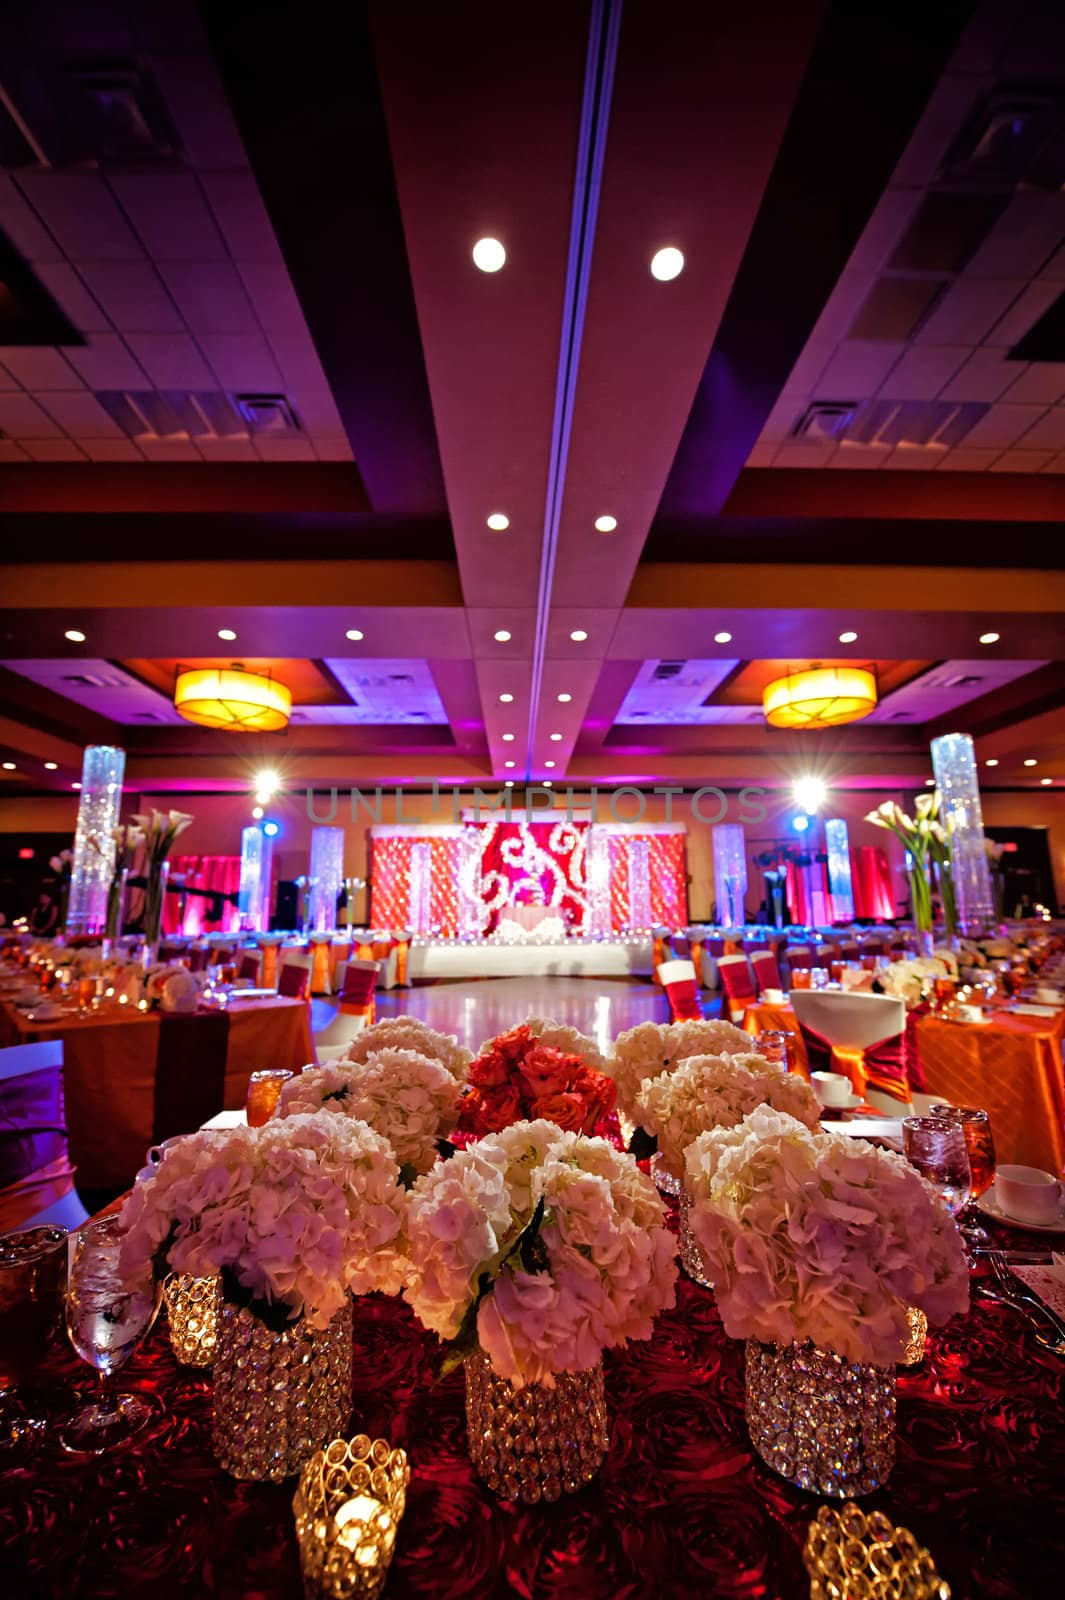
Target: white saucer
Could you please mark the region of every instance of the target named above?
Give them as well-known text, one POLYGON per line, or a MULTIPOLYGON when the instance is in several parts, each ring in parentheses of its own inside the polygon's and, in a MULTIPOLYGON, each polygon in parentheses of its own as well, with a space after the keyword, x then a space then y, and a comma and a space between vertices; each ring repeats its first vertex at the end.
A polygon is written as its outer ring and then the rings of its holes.
POLYGON ((1054 1222, 1042 1224, 1027 1222, 1006 1213, 1000 1209, 995 1192, 995 1183, 990 1187, 976 1202, 977 1206, 988 1216, 997 1221, 1013 1227, 1022 1228, 1030 1231, 1054 1234, 1065 1234, 1065 1208, 1054 1222))
POLYGON ((822 1112, 837 1113, 853 1109, 863 1104, 862 1097, 857 1095, 852 1092, 845 1100, 830 1103, 820 1101, 822 1112))

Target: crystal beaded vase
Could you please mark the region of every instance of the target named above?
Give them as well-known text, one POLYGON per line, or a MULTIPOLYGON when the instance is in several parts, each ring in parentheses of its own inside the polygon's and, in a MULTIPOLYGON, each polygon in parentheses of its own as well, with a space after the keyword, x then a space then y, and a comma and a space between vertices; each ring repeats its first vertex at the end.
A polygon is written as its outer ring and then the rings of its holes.
POLYGON ((348 1300, 325 1330, 314 1330, 302 1320, 280 1332, 271 1331, 251 1310, 222 1301, 214 1368, 213 1448, 220 1465, 236 1479, 279 1482, 299 1471, 313 1453, 346 1432, 352 1405, 352 1309, 348 1300))
POLYGON ((164 1295, 168 1317, 171 1344, 175 1357, 181 1365, 198 1368, 211 1367, 215 1357, 219 1312, 221 1304, 221 1285, 218 1277, 199 1277, 188 1274, 173 1274, 164 1284, 164 1295))
POLYGON ((691 1225, 691 1199, 683 1188, 679 1196, 678 1219, 678 1236, 680 1261, 685 1272, 694 1282, 711 1289, 712 1285, 707 1274, 703 1255, 691 1225))
POLYGON ((519 1389, 495 1374, 486 1355, 478 1349, 465 1361, 467 1426, 470 1454, 475 1468, 490 1489, 504 1498, 529 1504, 558 1501, 562 1493, 573 1493, 594 1479, 608 1451, 608 1430, 602 1364, 583 1372, 556 1374, 553 1389, 535 1383, 519 1389))
POLYGON ((853 1362, 808 1343, 779 1347, 748 1339, 746 1349, 746 1419, 752 1443, 762 1459, 785 1479, 810 1492, 842 1498, 870 1493, 887 1481, 895 1459, 895 1372, 853 1362))
POLYGON ((674 1197, 679 1197, 682 1189, 682 1180, 672 1171, 661 1152, 657 1152, 650 1158, 649 1171, 652 1180, 661 1193, 674 1197))

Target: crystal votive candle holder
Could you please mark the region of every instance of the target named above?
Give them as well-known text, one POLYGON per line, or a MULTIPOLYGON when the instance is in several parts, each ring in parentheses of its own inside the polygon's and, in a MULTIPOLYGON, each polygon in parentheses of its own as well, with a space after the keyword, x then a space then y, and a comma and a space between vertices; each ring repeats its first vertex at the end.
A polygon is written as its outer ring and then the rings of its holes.
POLYGON ((928 1329, 927 1315, 917 1307, 910 1307, 907 1312, 908 1334, 898 1365, 905 1367, 916 1366, 923 1360, 928 1329))
POLYGON ((909 1600, 950 1600, 951 1589, 940 1577, 930 1554, 907 1528, 896 1527, 884 1513, 876 1510, 866 1515, 854 1502, 848 1502, 838 1509, 822 1505, 809 1528, 803 1558, 811 1583, 810 1600, 851 1600, 857 1596, 905 1596, 909 1600))
POLYGON ((752 1443, 762 1459, 780 1475, 803 1490, 841 1498, 870 1493, 885 1482, 893 1468, 895 1452, 895 1371, 852 1362, 810 1343, 775 1346, 748 1339, 746 1347, 746 1419, 752 1443))
POLYGON ((605 1458, 609 1441, 602 1363, 586 1371, 556 1373, 554 1388, 532 1383, 519 1389, 496 1375, 487 1356, 478 1349, 465 1360, 468 1443, 473 1465, 488 1487, 503 1498, 528 1504, 557 1501, 563 1492, 573 1493, 592 1481, 605 1458))
POLYGON ((278 1103, 284 1084, 295 1075, 291 1071, 283 1069, 264 1069, 251 1073, 246 1094, 246 1110, 248 1127, 263 1127, 270 1119, 278 1103))
POLYGON ((171 1347, 180 1365, 196 1368, 206 1368, 213 1364, 217 1343, 219 1311, 221 1304, 221 1280, 217 1277, 201 1277, 175 1272, 164 1283, 164 1296, 169 1324, 171 1347))
POLYGON ((306 1600, 374 1600, 384 1588, 405 1503, 410 1474, 406 1452, 391 1448, 386 1440, 360 1435, 349 1442, 337 1438, 312 1456, 302 1471, 293 1504, 306 1600))
POLYGON ((680 1262, 685 1272, 694 1282, 712 1289, 712 1284, 706 1270, 706 1266, 702 1251, 691 1225, 691 1212, 692 1202, 686 1190, 682 1189, 679 1197, 678 1216, 678 1233, 680 1262))

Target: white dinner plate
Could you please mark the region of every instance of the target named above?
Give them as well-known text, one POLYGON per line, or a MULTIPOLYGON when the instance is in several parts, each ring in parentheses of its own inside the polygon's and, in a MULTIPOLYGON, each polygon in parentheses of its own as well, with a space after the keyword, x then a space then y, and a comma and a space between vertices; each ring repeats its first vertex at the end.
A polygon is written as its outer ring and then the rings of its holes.
POLYGON ((1000 1209, 995 1192, 995 1183, 990 1187, 976 1202, 977 1206, 988 1216, 997 1221, 1013 1227, 1022 1228, 1031 1231, 1058 1234, 1065 1234, 1065 1208, 1054 1222, 1045 1224, 1027 1222, 1006 1213, 1000 1209))

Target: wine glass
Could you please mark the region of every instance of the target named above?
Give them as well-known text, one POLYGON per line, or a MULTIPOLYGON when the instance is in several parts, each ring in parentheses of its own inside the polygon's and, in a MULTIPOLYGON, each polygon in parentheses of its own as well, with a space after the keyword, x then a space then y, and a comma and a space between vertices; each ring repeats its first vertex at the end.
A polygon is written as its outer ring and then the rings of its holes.
POLYGON ((787 1072, 789 1066, 788 1043, 792 1036, 789 1032, 782 1030, 771 1029, 759 1031, 755 1039, 757 1051, 769 1062, 778 1066, 787 1072))
POLYGON ((930 1110, 930 1116, 947 1120, 961 1127, 966 1143, 971 1173, 971 1193, 970 1200, 961 1216, 959 1224, 969 1243, 977 1245, 989 1243, 989 1236, 980 1223, 975 1201, 989 1189, 994 1179, 996 1167, 995 1147, 987 1110, 936 1104, 930 1110))
POLYGON ((959 1124, 946 1118, 929 1116, 914 1116, 903 1119, 903 1147, 906 1158, 937 1191, 953 1216, 957 1218, 969 1201, 971 1190, 971 1171, 964 1132, 959 1124))
POLYGON ((66 1329, 76 1353, 98 1371, 98 1398, 81 1408, 59 1432, 59 1442, 66 1451, 99 1454, 131 1439, 155 1416, 155 1407, 137 1394, 116 1392, 114 1374, 133 1353, 151 1326, 159 1305, 159 1286, 153 1279, 150 1265, 135 1273, 123 1272, 119 1261, 123 1232, 118 1216, 85 1226, 77 1235, 70 1270, 66 1307, 66 1329))
POLYGON ((64 1229, 52 1226, 39 1226, 0 1236, 0 1460, 45 1429, 45 1419, 28 1414, 16 1394, 17 1387, 42 1359, 61 1326, 67 1266, 67 1236, 64 1229))

